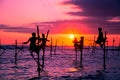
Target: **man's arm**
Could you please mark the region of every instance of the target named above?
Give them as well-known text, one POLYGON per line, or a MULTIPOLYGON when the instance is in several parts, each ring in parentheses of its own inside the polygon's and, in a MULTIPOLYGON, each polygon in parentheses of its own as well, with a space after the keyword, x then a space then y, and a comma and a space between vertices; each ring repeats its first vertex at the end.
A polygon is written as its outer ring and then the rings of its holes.
POLYGON ((29 43, 30 39, 28 39, 28 41, 22 43, 25 44, 29 43))

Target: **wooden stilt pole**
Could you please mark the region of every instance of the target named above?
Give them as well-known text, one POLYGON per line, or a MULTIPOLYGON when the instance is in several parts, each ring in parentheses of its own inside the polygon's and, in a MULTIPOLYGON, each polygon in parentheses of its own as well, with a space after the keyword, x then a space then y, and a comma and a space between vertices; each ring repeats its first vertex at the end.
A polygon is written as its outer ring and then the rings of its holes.
POLYGON ((80 55, 80 67, 83 68, 83 63, 82 65, 83 57, 82 59, 83 55, 83 52, 81 50, 80 55))
MULTIPOLYGON (((1 38, 0 40, 0 48, 1 46, 1 38)), ((1 52, 1 47, 0 49, 0 54, 1 52)))
POLYGON ((106 46, 105 51, 106 49, 105 55, 106 53, 106 59, 108 55, 108 41, 106 41, 105 48, 106 46))
POLYGON ((37 66, 38 64, 38 70, 37 68, 38 72, 38 76, 40 77, 40 69, 41 71, 40 64, 40 55, 38 53, 38 61, 37 66))
POLYGON ((113 37, 113 42, 112 47, 113 45, 113 49, 114 51, 114 46, 115 40, 113 37))
POLYGON ((56 54, 57 42, 57 40, 56 40, 54 52, 54 56, 56 54))
POLYGON ((81 37, 80 44, 80 67, 83 68, 83 51, 84 41, 84 37, 81 37))
POLYGON ((112 43, 113 51, 113 55, 114 53, 114 48, 115 50, 114 46, 115 40, 113 37, 113 45, 112 43))
POLYGON ((118 53, 118 57, 120 54, 120 52, 119 54, 120 50, 120 43, 119 41, 118 53))
POLYGON ((50 52, 51 58, 52 56, 52 38, 51 36, 51 41, 50 52))
POLYGON ((17 40, 15 40, 15 57, 14 55, 15 59, 15 65, 17 65, 17 40))
POLYGON ((1 46, 0 45, 0 56, 4 55, 2 54, 5 53, 6 49, 1 46), (2 52, 1 50, 2 48, 3 50, 2 52))
POLYGON ((103 50, 103 68, 105 71, 106 67, 106 43, 105 45, 106 39, 106 31, 105 34, 105 40, 103 42, 103 47, 104 45, 103 50))
MULTIPOLYGON (((1 38, 0 40, 0 48, 1 46, 1 38)), ((0 49, 0 54, 1 52, 1 47, 0 49)), ((1 57, 1 53, 0 55, 1 57)))
POLYGON ((92 51, 93 55, 95 55, 95 50, 96 46, 95 41, 95 37, 94 35, 94 39, 92 51))
POLYGON ((77 63, 77 49, 75 47, 75 59, 77 63))
POLYGON ((64 49, 64 45, 63 47, 64 43, 63 41, 62 44, 62 53, 64 49))
POLYGON ((42 66, 44 69, 45 58, 44 60, 45 56, 45 52, 46 44, 49 32, 49 29, 47 32, 46 38, 44 39, 46 39, 44 48, 43 52, 42 61, 42 66))
POLYGON ((7 48, 2 47, 1 42, 1 38, 0 40, 0 57, 5 53, 6 49, 7 48))
MULTIPOLYGON (((37 57, 38 61, 37 63, 38 69, 37 67, 38 73, 39 78, 40 76, 40 69, 41 71, 40 66, 40 59, 39 50, 37 53, 38 59, 37 57)), ((38 40, 38 48, 39 46, 39 37, 40 39, 39 30, 39 26, 37 26, 37 30, 38 40)))

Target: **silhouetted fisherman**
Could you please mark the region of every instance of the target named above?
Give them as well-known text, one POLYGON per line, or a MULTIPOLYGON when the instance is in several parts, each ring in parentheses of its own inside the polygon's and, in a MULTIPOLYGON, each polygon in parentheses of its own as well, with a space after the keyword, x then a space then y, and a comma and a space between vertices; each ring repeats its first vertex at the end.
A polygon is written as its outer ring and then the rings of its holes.
POLYGON ((36 44, 38 39, 38 37, 36 37, 36 33, 33 32, 32 35, 33 36, 29 38, 28 41, 22 43, 25 44, 26 44, 30 42, 29 50, 30 50, 31 55, 34 59, 36 62, 36 59, 34 57, 33 52, 35 52, 39 54, 39 48, 36 44))
POLYGON ((42 33, 42 38, 40 38, 41 43, 40 46, 40 51, 42 48, 43 54, 45 52, 46 42, 47 41, 49 40, 46 40, 45 36, 46 35, 42 33))
POLYGON ((103 48, 103 44, 104 40, 103 35, 102 28, 98 28, 99 33, 98 36, 97 41, 95 41, 95 43, 100 45, 101 48, 103 48))
POLYGON ((74 40, 73 40, 75 52, 77 53, 77 48, 78 44, 77 46, 78 41, 76 37, 74 37, 74 40))
POLYGON ((80 41, 78 42, 78 46, 81 53, 83 51, 84 43, 84 37, 80 37, 80 41))
POLYGON ((74 43, 75 55, 75 64, 77 64, 77 54, 78 44, 77 46, 78 41, 76 37, 74 37, 73 43, 74 43))
POLYGON ((45 53, 46 41, 50 41, 46 39, 48 38, 45 38, 45 34, 42 33, 42 38, 40 38, 41 43, 40 46, 40 51, 42 48, 43 53, 42 60, 42 67, 44 67, 44 59, 45 53))
POLYGON ((82 37, 84 36, 80 37, 80 41, 78 43, 78 48, 80 52, 80 67, 83 68, 83 63, 82 65, 83 59, 83 53, 84 41, 84 37, 82 37))

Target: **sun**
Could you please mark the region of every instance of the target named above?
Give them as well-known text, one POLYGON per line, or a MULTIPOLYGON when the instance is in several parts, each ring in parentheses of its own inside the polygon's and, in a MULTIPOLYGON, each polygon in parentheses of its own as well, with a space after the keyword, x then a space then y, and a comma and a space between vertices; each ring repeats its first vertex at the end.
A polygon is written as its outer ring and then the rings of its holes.
POLYGON ((69 35, 70 39, 74 39, 74 35, 72 34, 69 35))

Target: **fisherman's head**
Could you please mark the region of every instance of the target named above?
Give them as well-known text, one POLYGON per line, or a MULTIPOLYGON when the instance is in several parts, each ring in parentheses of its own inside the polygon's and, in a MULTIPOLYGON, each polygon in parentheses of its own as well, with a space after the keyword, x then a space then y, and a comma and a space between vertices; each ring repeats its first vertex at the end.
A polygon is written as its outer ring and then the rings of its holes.
POLYGON ((74 40, 77 40, 76 36, 75 38, 74 36, 74 40))
POLYGON ((42 37, 45 38, 45 34, 42 33, 42 37))
POLYGON ((80 39, 83 40, 84 38, 84 36, 81 36, 80 39))
POLYGON ((35 31, 34 33, 33 31, 32 36, 35 37, 36 35, 35 31))
POLYGON ((102 28, 100 27, 97 29, 100 31, 102 31, 102 28))

